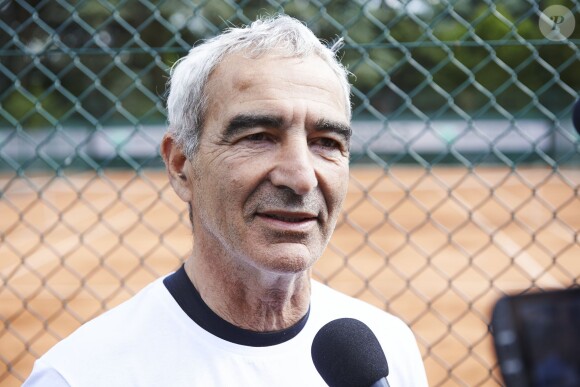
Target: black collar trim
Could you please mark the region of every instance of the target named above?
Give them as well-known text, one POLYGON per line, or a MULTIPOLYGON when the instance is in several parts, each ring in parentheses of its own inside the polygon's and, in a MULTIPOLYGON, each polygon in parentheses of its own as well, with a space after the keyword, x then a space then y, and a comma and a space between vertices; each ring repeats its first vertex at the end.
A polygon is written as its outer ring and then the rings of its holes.
POLYGON ((255 347, 263 347, 275 345, 283 343, 295 337, 303 328, 307 322, 310 310, 293 326, 280 331, 270 332, 257 332, 240 328, 223 319, 210 309, 203 300, 195 287, 187 275, 183 266, 178 271, 166 277, 163 281, 165 286, 181 308, 191 319, 206 331, 222 339, 236 344, 255 347))

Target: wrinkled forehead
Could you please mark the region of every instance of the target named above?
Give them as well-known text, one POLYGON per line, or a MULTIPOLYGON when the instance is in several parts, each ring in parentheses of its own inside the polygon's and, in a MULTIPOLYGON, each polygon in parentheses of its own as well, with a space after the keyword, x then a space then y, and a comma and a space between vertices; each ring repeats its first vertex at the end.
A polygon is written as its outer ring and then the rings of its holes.
POLYGON ((211 74, 207 84, 206 95, 208 99, 208 109, 224 101, 230 93, 243 94, 245 99, 254 98, 261 98, 265 100, 279 98, 288 98, 305 96, 316 99, 323 104, 334 106, 344 112, 346 121, 348 121, 347 99, 339 78, 327 63, 317 55, 310 55, 303 57, 290 57, 278 54, 263 55, 255 58, 237 53, 228 55, 214 70, 211 74))

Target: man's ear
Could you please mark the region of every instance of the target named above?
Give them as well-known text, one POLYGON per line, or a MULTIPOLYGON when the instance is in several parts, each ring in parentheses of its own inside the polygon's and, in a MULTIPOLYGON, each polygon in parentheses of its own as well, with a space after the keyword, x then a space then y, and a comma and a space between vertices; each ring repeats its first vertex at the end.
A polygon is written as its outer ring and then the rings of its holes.
POLYGON ((160 148, 161 155, 165 163, 169 178, 170 183, 176 193, 183 201, 188 202, 192 201, 192 194, 191 177, 187 174, 186 167, 187 159, 182 150, 174 140, 172 134, 168 133, 163 137, 160 148))

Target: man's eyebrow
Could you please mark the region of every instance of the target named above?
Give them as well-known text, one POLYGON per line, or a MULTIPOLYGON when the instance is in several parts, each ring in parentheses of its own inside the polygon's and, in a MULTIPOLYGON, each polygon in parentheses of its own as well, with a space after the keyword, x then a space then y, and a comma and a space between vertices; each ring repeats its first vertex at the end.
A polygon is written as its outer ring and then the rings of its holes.
MULTIPOLYGON (((249 114, 243 113, 234 116, 227 125, 223 135, 224 138, 230 138, 247 129, 258 127, 276 128, 277 129, 283 127, 284 123, 284 119, 280 116, 264 114, 249 114)), ((352 134, 352 130, 350 126, 340 122, 322 118, 317 121, 314 125, 314 129, 317 131, 325 131, 337 133, 349 142, 352 134)))
POLYGON ((224 132, 224 137, 229 138, 247 129, 258 127, 278 128, 282 127, 283 123, 282 117, 273 115, 251 114, 239 114, 231 118, 224 132))
POLYGON ((315 124, 315 130, 320 131, 327 131, 334 132, 344 137, 347 142, 351 140, 350 139, 352 134, 352 129, 350 126, 343 123, 326 119, 319 119, 315 124))

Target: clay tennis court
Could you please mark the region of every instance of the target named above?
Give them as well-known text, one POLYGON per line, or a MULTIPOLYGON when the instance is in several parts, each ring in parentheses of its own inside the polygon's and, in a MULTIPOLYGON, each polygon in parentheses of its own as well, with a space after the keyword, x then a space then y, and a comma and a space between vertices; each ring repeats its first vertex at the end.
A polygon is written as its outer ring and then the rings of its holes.
MULTIPOLYGON (((314 277, 401 317, 413 328, 421 348, 431 386, 494 386, 500 384, 487 326, 492 304, 504 293, 531 288, 561 288, 577 283, 580 276, 580 198, 578 194, 580 170, 574 169, 480 167, 470 170, 460 167, 423 168, 397 167, 385 170, 376 167, 352 166, 348 198, 331 244, 314 270, 314 277)), ((0 175, 0 276, 2 283, 0 290, 0 385, 18 386, 29 373, 35 359, 81 324, 131 296, 150 281, 177 268, 190 249, 191 237, 184 205, 173 193, 162 170, 138 172, 107 170, 101 173, 67 172, 65 176, 27 174, 25 179, 8 174, 0 175)))

